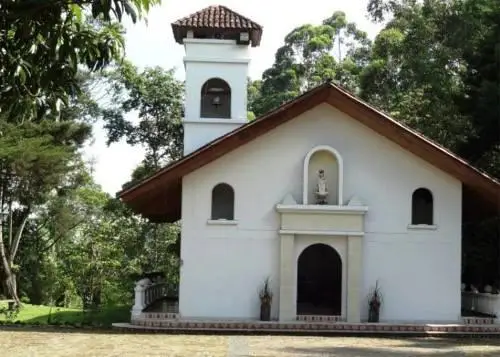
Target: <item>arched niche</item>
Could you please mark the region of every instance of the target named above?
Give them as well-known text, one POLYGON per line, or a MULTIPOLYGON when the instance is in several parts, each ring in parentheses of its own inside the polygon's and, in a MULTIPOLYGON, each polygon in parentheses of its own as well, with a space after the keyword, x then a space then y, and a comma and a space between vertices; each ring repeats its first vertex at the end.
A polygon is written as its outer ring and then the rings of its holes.
POLYGON ((211 78, 204 83, 201 89, 200 110, 200 118, 231 118, 231 88, 227 82, 220 78, 211 78))
POLYGON ((317 189, 318 173, 319 170, 324 170, 324 174, 327 184, 328 196, 326 200, 326 204, 331 205, 342 205, 343 199, 343 165, 342 158, 336 150, 329 146, 323 145, 316 147, 309 151, 304 160, 303 179, 303 204, 316 204, 316 198, 315 193, 317 189))

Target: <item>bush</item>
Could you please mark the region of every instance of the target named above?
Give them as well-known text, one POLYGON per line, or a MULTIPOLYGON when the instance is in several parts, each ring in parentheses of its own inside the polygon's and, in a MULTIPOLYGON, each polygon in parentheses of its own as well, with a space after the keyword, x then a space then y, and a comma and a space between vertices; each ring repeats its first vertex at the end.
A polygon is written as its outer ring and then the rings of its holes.
POLYGON ((22 296, 20 299, 21 303, 30 304, 30 300, 29 297, 25 296, 22 296))

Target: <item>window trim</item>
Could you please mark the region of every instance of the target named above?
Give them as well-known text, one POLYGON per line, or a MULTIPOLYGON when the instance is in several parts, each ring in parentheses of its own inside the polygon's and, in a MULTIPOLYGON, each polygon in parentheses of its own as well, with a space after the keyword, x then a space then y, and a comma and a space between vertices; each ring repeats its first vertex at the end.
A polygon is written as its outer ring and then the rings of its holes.
POLYGON ((407 228, 410 230, 437 230, 438 228, 438 226, 434 224, 431 225, 427 224, 408 224, 407 228))
POLYGON ((234 226, 238 225, 238 220, 217 219, 216 219, 208 219, 206 223, 207 225, 211 225, 230 226, 234 226))

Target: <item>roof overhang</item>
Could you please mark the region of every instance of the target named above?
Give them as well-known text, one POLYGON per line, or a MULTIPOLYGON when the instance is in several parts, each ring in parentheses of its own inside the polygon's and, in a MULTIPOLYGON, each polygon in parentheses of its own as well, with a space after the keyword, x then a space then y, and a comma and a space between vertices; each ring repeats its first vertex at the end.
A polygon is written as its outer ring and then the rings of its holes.
POLYGON ((161 169, 149 177, 117 194, 133 211, 155 222, 174 222, 181 218, 182 177, 228 153, 322 103, 327 103, 357 120, 374 131, 461 181, 468 191, 498 206, 500 199, 500 183, 472 166, 464 160, 420 134, 395 120, 339 87, 327 82, 309 91, 269 113, 209 143, 190 154, 161 169))

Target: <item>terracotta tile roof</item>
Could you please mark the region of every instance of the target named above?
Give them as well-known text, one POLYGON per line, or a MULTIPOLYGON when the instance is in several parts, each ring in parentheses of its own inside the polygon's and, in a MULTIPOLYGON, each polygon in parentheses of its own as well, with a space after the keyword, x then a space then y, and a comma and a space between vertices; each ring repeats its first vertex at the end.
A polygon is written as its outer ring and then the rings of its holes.
POLYGON ((162 222, 173 222, 181 218, 182 177, 228 153, 322 103, 327 103, 338 109, 412 153, 460 180, 466 189, 475 196, 477 195, 496 205, 496 210, 500 210, 500 182, 478 170, 464 160, 415 131, 395 120, 337 86, 329 83, 325 83, 284 104, 271 112, 232 131, 221 137, 216 139, 177 161, 172 163, 136 184, 119 192, 118 196, 132 209, 153 221, 162 222))
POLYGON ((172 23, 172 27, 174 32, 174 36, 177 42, 182 43, 182 39, 185 31, 181 30, 198 29, 206 30, 210 29, 214 30, 218 29, 222 31, 246 30, 251 32, 251 36, 253 33, 252 45, 256 46, 260 43, 260 39, 262 32, 262 26, 224 6, 218 5, 210 6, 197 12, 180 19, 172 23))
POLYGON ((176 25, 197 28, 221 28, 244 29, 262 29, 262 27, 249 19, 239 14, 224 6, 217 5, 219 6, 211 6, 178 20, 174 24, 176 25))

